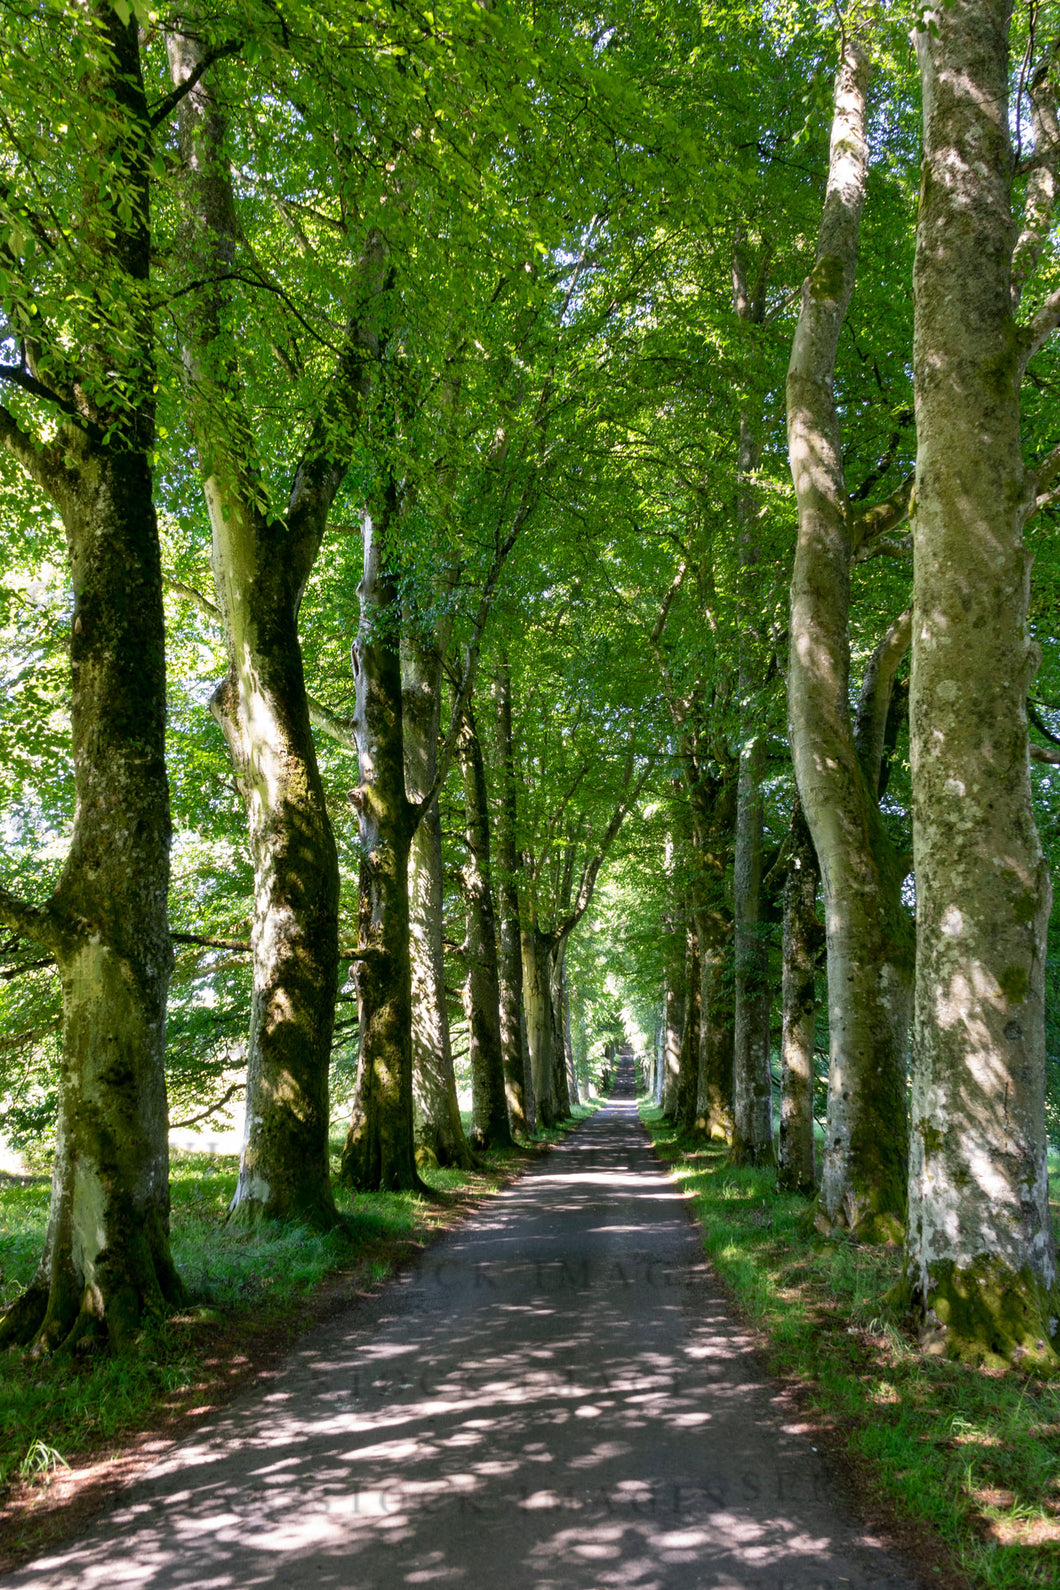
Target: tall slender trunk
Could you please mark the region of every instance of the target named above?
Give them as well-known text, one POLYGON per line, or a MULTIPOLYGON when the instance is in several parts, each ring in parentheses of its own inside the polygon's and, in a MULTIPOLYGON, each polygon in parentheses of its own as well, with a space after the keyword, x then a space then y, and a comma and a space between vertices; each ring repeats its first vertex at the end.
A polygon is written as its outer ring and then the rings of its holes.
POLYGON ((660 1100, 666 1119, 673 1121, 676 1115, 681 1059, 681 1050, 688 993, 685 977, 685 951, 686 933, 683 928, 683 918, 675 912, 675 919, 668 925, 664 1001, 664 1025, 660 1100))
MULTIPOLYGON (((774 1162, 770 1052, 770 1017, 769 956, 762 917, 763 783, 766 744, 760 722, 761 621, 760 546, 761 507, 754 480, 761 453, 761 414, 756 409, 752 375, 741 398, 738 447, 738 513, 740 626, 738 682, 740 745, 737 783, 733 891, 733 941, 735 1000, 733 1040, 733 1121, 732 1156, 735 1163, 770 1164, 774 1162)), ((734 307, 746 326, 760 326, 765 314, 768 252, 753 290, 748 288, 741 244, 734 251, 734 307)))
POLYGON ((496 712, 497 781, 500 789, 495 827, 497 868, 498 962, 502 1051, 510 1120, 514 1132, 524 1135, 533 1130, 535 1115, 533 1084, 523 996, 523 973, 517 877, 518 865, 517 829, 518 817, 513 738, 510 674, 503 659, 493 677, 492 694, 496 712))
MULTIPOLYGON (((418 826, 410 845, 409 896, 412 1016, 413 1090, 417 1141, 443 1166, 470 1168, 475 1161, 466 1140, 460 1116, 445 996, 443 938, 443 880, 440 812, 436 798, 418 826)), ((437 771, 437 752, 441 715, 442 677, 445 636, 439 623, 426 636, 409 627, 402 638, 403 724, 406 792, 411 802, 421 801, 433 785, 437 771)))
POLYGON ((565 939, 552 947, 549 968, 549 987, 553 1034, 554 1094, 557 1103, 557 1118, 569 1119, 572 1113, 571 1106, 576 1096, 576 1087, 572 1090, 572 1070, 568 1028, 565 1017, 565 939))
POLYGON ((760 735, 753 732, 741 749, 738 780, 734 877, 734 938, 735 984, 732 1157, 735 1163, 772 1164, 775 1160, 772 1115, 772 1083, 769 1054, 771 993, 768 975, 768 951, 762 919, 763 806, 761 784, 765 745, 760 735))
POLYGON ((1044 315, 1047 330, 1057 322, 1056 294, 1023 333, 1012 318, 1029 255, 1044 241, 1056 188, 1057 130, 1052 42, 1031 78, 1039 169, 1029 185, 1027 229, 1017 244, 1012 205, 1008 39, 1012 7, 1008 0, 958 0, 928 11, 916 40, 923 81, 924 168, 914 273, 917 435, 911 728, 918 925, 907 1281, 928 1347, 972 1362, 1055 1368, 1060 1302, 1048 1197, 1045 1121, 1044 970, 1051 887, 1033 816, 1025 697, 1039 658, 1028 631, 1029 559, 1022 533, 1039 487, 1020 457, 1020 380, 1044 315))
MULTIPOLYGON (((850 565, 870 515, 855 516, 848 501, 834 383, 836 347, 853 289, 866 177, 865 100, 870 61, 855 26, 844 38, 836 82, 829 176, 814 269, 804 282, 801 312, 792 350, 787 387, 789 455, 800 520, 792 587, 788 687, 790 732, 798 788, 822 869, 827 930, 830 1043, 829 1105, 819 1216, 822 1226, 849 1228, 867 1239, 893 1240, 900 1236, 905 1214, 907 1132, 905 1083, 910 944, 900 895, 901 869, 879 816, 877 775, 865 771, 859 758, 849 704, 850 565)), ((908 510, 908 492, 895 499, 892 520, 879 512, 871 519, 873 534, 908 510)))
POLYGON ((488 801, 483 756, 470 704, 460 731, 459 753, 465 793, 467 858, 462 872, 467 913, 467 974, 465 1004, 468 1018, 473 1102, 472 1143, 477 1148, 500 1148, 513 1146, 506 1099, 500 1024, 500 997, 490 861, 488 801))
POLYGON ((557 1106, 554 1088, 554 1050, 550 974, 551 940, 531 922, 524 921, 521 930, 524 1002, 530 1052, 534 1095, 539 1124, 546 1128, 553 1126, 557 1118, 557 1106))
POLYGON ((676 1124, 685 1132, 694 1128, 698 1098, 701 1007, 700 949, 694 923, 690 923, 687 935, 684 974, 686 993, 674 1116, 676 1124))
POLYGON ((341 1174, 344 1184, 361 1189, 420 1190, 415 1161, 413 1131, 408 869, 414 811, 406 795, 402 724, 402 698, 399 638, 400 594, 396 575, 388 563, 388 535, 396 521, 396 502, 392 492, 363 514, 364 567, 359 589, 360 621, 353 651, 356 691, 354 726, 360 765, 360 784, 354 795, 362 854, 360 888, 358 956, 355 966, 360 1036, 360 1047, 352 1117, 342 1157, 341 1174))
POLYGON ((816 963, 822 935, 816 904, 820 873, 812 840, 796 794, 790 828, 789 868, 785 884, 782 991, 783 1009, 781 1051, 781 1111, 778 1150, 778 1184, 781 1189, 809 1193, 815 1188, 813 1090, 816 1017, 816 963))

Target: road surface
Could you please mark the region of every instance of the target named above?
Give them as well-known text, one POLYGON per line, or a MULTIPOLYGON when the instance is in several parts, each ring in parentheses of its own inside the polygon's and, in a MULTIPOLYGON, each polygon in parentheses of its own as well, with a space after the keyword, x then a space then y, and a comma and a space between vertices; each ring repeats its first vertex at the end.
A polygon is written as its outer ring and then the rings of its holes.
POLYGON ((491 1590, 914 1590, 915 1573, 865 1536, 839 1503, 811 1443, 757 1367, 747 1337, 731 1320, 708 1271, 685 1203, 654 1157, 627 1089, 469 1222, 436 1245, 385 1293, 373 1320, 335 1321, 303 1340, 283 1371, 169 1451, 82 1537, 0 1581, 41 1590, 251 1590, 389 1590, 415 1586, 491 1590))

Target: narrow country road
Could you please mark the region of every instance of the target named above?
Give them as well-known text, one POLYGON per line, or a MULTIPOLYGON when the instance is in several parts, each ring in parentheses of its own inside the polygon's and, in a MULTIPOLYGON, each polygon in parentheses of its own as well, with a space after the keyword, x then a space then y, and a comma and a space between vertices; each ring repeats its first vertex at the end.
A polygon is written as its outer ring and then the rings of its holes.
POLYGON ((0 1581, 41 1590, 201 1589, 390 1590, 409 1585, 509 1590, 692 1590, 914 1590, 913 1573, 862 1535, 836 1502, 812 1446, 759 1377, 746 1339, 730 1319, 701 1259, 701 1247, 680 1195, 659 1168, 628 1095, 620 1096, 390 1288, 372 1333, 339 1320, 302 1341, 284 1372, 170 1451, 80 1540, 0 1581))

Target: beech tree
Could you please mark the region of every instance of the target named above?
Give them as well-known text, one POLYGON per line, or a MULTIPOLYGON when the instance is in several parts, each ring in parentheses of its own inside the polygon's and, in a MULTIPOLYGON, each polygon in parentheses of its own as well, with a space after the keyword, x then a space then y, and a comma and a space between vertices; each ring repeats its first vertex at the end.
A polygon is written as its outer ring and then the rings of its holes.
POLYGON ((905 866, 881 820, 878 799, 887 711, 897 663, 909 641, 908 615, 894 624, 867 674, 856 722, 850 707, 850 580, 854 557, 901 523, 910 506, 907 482, 886 502, 868 508, 848 491, 834 381, 837 341, 852 297, 867 173, 866 95, 870 68, 869 28, 857 10, 846 17, 836 80, 829 172, 814 267, 805 280, 787 380, 788 446, 799 520, 792 588, 788 686, 790 737, 799 793, 822 870, 827 938, 830 1053, 828 1109, 820 1197, 822 1224, 889 1241, 900 1237, 905 1219, 907 1142, 905 1076, 912 965, 911 930, 900 895, 905 866))
POLYGON ((1060 463, 1056 451, 1035 469, 1022 461, 1020 389, 1026 367, 1060 322, 1060 294, 1050 293, 1016 323, 1052 225, 1060 154, 1054 36, 1040 37, 1029 77, 1033 148, 1021 222, 1014 210, 1009 39, 1013 6, 1006 0, 957 1, 923 10, 915 37, 923 84, 924 172, 915 261, 917 450, 911 722, 918 924, 907 1284, 928 1346, 974 1362, 1054 1365, 1059 1302, 1049 1204, 1044 1113, 1044 964, 1051 886, 1031 807, 1026 696, 1039 661, 1027 627, 1029 571, 1024 525, 1047 495, 1060 463))
POLYGON ((154 136, 174 102, 151 104, 144 81, 138 23, 128 9, 104 3, 42 15, 4 13, 4 48, 24 76, 2 133, 0 287, 6 326, 0 374, 14 402, 0 408, 0 433, 7 453, 54 505, 64 522, 74 598, 70 633, 71 747, 77 806, 71 842, 58 886, 39 904, 0 890, 0 920, 48 950, 58 962, 63 1000, 59 1118, 48 1230, 37 1276, 0 1323, 0 1343, 31 1342, 44 1354, 94 1334, 121 1346, 150 1314, 181 1298, 183 1289, 170 1257, 167 1122, 163 1064, 166 998, 172 960, 167 918, 170 824, 164 752, 165 672, 161 569, 152 477, 156 443, 155 349, 149 287, 154 136))

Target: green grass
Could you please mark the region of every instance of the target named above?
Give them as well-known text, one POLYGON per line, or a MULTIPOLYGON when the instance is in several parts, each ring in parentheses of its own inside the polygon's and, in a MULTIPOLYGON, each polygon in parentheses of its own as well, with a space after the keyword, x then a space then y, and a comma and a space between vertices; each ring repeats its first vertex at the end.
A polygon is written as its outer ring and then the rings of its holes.
MULTIPOLYGON (((434 1168, 423 1175, 430 1186, 459 1200, 455 1210, 406 1193, 350 1194, 336 1186, 336 1198, 346 1229, 322 1235, 297 1225, 229 1226, 225 1218, 237 1179, 236 1157, 174 1152, 171 1160, 172 1242, 175 1261, 189 1291, 188 1305, 168 1319, 148 1323, 137 1350, 120 1355, 36 1362, 16 1350, 0 1354, 0 1493, 21 1481, 45 1485, 54 1471, 224 1396, 224 1384, 244 1372, 254 1343, 291 1335, 305 1322, 313 1294, 340 1271, 362 1287, 386 1278, 400 1258, 450 1221, 466 1199, 495 1192, 510 1172, 527 1163, 522 1153, 489 1154, 482 1170, 471 1174, 434 1168)), ((0 1177, 0 1309, 12 1301, 31 1279, 41 1255, 47 1221, 49 1182, 0 1177)), ((557 1139, 593 1110, 582 1106, 573 1122, 535 1139, 537 1146, 557 1139)))
POLYGON ((1021 1590, 1060 1585, 1060 1379, 1046 1381, 977 1370, 921 1356, 883 1300, 899 1275, 900 1253, 847 1241, 826 1243, 805 1229, 806 1199, 777 1192, 772 1172, 730 1167, 723 1147, 683 1144, 657 1110, 641 1101, 641 1115, 681 1184, 692 1194, 709 1256, 738 1308, 768 1336, 770 1370, 805 1385, 817 1409, 871 1466, 877 1486, 901 1511, 934 1525, 973 1584, 986 1590, 1021 1590))

